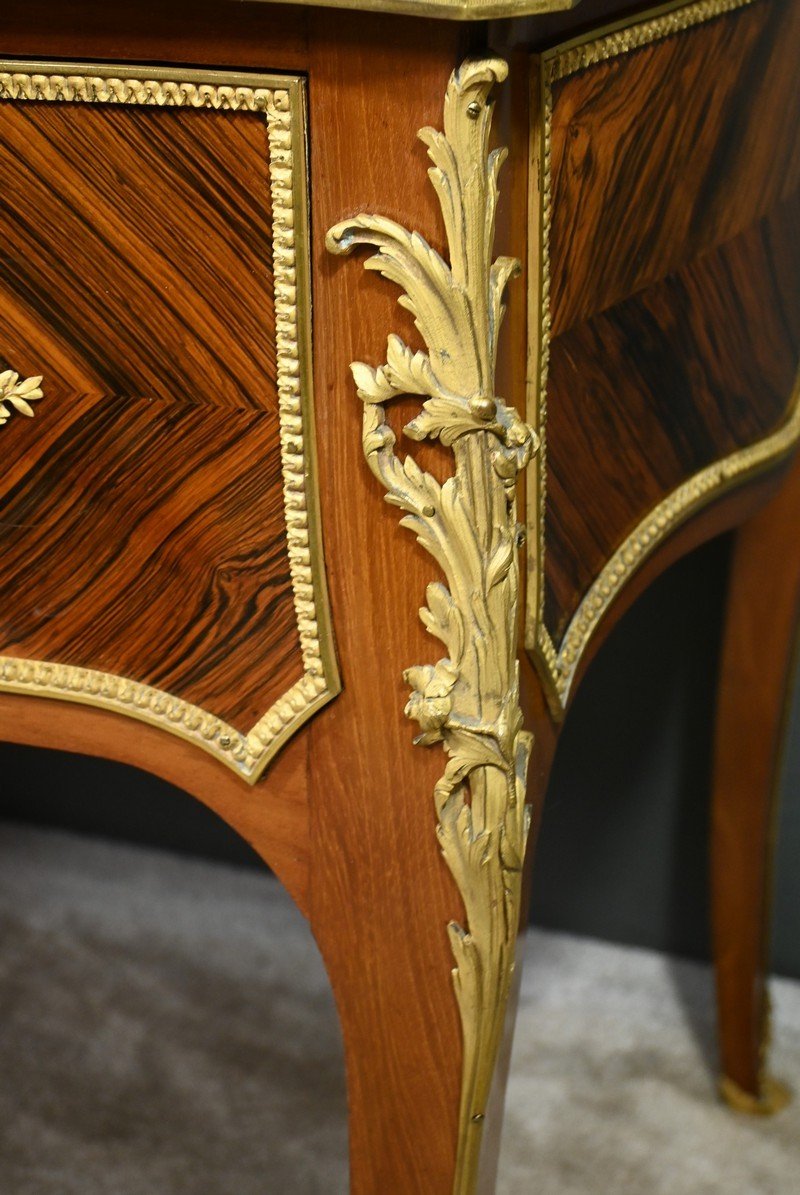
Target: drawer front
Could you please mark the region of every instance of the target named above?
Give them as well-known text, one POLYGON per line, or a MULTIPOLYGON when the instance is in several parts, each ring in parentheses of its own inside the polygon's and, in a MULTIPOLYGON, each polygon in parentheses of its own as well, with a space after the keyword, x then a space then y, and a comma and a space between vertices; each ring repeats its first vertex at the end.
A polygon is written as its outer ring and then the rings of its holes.
POLYGON ((309 355, 304 109, 302 83, 296 79, 2 63, 0 67, 0 367, 5 395, 0 424, 0 688, 110 706, 193 739, 252 781, 288 735, 337 690, 315 505, 309 355))
POLYGON ((538 283, 533 289, 533 320, 540 333, 532 418, 547 431, 530 517, 538 528, 538 553, 529 609, 528 639, 559 706, 565 704, 582 653, 617 592, 652 550, 699 507, 793 449, 800 433, 796 379, 800 354, 800 91, 795 82, 800 49, 800 5, 773 0, 711 0, 670 9, 556 48, 536 61, 534 240, 538 283))

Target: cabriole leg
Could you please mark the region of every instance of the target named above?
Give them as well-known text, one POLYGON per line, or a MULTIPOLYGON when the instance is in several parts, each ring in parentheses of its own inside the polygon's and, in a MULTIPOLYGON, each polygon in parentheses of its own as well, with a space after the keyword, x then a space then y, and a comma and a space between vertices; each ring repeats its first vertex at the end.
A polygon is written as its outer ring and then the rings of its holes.
POLYGON ((712 909, 722 1072, 721 1093, 738 1110, 764 1114, 777 1110, 787 1102, 787 1090, 769 1077, 765 1069, 769 1030, 767 976, 773 845, 776 817, 775 796, 784 712, 791 679, 800 595, 800 551, 797 544, 797 527, 800 516, 800 465, 796 464, 774 501, 736 532, 730 573, 717 714, 712 820, 712 909))

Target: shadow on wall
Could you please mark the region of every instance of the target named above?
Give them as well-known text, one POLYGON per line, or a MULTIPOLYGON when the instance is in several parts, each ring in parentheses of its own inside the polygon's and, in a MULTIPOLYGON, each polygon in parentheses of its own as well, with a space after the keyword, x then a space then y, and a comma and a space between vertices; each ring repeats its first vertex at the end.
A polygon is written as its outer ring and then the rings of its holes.
MULTIPOLYGON (((710 748, 720 627, 729 544, 719 539, 679 562, 648 590, 619 623, 587 674, 561 739, 545 811, 533 885, 533 920, 543 926, 701 958, 709 954, 707 869, 710 748)), ((237 863, 263 866, 249 847, 208 809, 178 789, 135 769, 78 756, 0 744, 0 816, 237 863)), ((774 960, 777 972, 800 977, 800 870, 790 864, 800 856, 800 712, 796 701, 785 765, 777 873, 774 960)))
POLYGON ((796 674, 791 712, 787 725, 786 747, 781 782, 781 799, 775 879, 775 912, 773 954, 773 966, 777 973, 800 978, 800 870, 797 865, 800 858, 800 685, 796 674))

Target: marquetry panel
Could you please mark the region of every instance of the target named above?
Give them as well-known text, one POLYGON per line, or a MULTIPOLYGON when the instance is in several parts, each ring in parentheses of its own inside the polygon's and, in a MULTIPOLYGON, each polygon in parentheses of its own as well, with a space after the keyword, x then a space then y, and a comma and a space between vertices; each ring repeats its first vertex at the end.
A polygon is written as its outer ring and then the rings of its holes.
POLYGON ((33 418, 13 406, 0 430, 0 688, 106 705, 189 737, 253 781, 287 735, 337 690, 315 510, 308 352, 303 102, 298 80, 72 67, 57 75, 0 63, 0 369, 43 379, 33 418))
POLYGON ((174 109, 127 105, 8 101, 0 104, 0 154, 4 163, 0 218, 2 327, 0 353, 19 369, 43 373, 59 393, 141 395, 173 401, 268 410, 275 417, 277 406, 274 294, 266 121, 248 112, 174 109))
POLYGON ((800 352, 800 91, 793 82, 800 53, 800 7, 775 0, 704 0, 548 51, 536 64, 537 118, 534 150, 540 178, 533 199, 535 280, 531 306, 540 344, 533 412, 547 439, 530 513, 538 525, 536 574, 530 595, 528 641, 563 704, 583 649, 617 591, 656 545, 699 506, 790 450, 800 434, 795 390, 800 352))

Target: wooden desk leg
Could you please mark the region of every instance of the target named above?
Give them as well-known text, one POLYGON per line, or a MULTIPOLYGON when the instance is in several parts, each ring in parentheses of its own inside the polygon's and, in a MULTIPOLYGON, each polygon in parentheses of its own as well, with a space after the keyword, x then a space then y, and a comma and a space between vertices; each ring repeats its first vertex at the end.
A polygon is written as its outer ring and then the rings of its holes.
POLYGON ((776 812, 774 800, 787 689, 792 677, 791 667, 800 598, 800 550, 796 539, 800 512, 800 466, 798 462, 773 502, 736 532, 728 594, 717 715, 712 820, 712 909, 722 1072, 721 1095, 738 1110, 766 1115, 785 1105, 789 1092, 765 1073, 769 1031, 769 1004, 767 981, 772 859, 776 812))
MULTIPOLYGON (((332 909, 327 925, 319 917, 315 927, 339 1009, 346 1056, 351 1195, 451 1195, 474 1191, 474 1172, 463 1186, 457 1176, 458 1113, 462 1078, 462 1051, 445 924, 440 915, 442 888, 431 873, 404 874, 399 859, 393 867, 353 885, 348 908, 332 909)), ((494 1155, 503 1109, 482 1126, 485 1147, 494 1155)), ((360 869, 367 853, 358 851, 360 858, 347 860, 360 869)))
MULTIPOLYGON (((337 1000, 347 1059, 350 1147, 350 1188, 352 1195, 483 1195, 494 1192, 519 973, 517 968, 505 1017, 505 1032, 480 1133, 482 1141, 479 1163, 457 1179, 458 1126, 463 1074, 463 1037, 453 983, 454 960, 447 932, 448 920, 466 915, 439 847, 431 794, 441 769, 440 748, 410 749, 408 726, 394 717, 392 703, 380 700, 373 676, 380 673, 386 642, 365 641, 361 657, 365 669, 355 671, 325 720, 317 723, 311 780, 318 799, 312 802, 312 839, 315 849, 311 880, 310 920, 337 1000), (363 724, 356 715, 369 702, 373 729, 385 750, 365 753, 363 724)), ((539 684, 526 658, 521 661, 521 700, 535 740, 528 785, 531 819, 520 914, 526 924, 531 870, 542 805, 557 739, 539 684)))
MULTIPOLYGON (((319 739, 311 788, 312 834, 311 919, 339 1004, 349 1067, 352 1191, 474 1195, 489 1122, 492 1085, 513 981, 524 863, 531 813, 526 793, 533 737, 524 724, 518 662, 521 528, 517 515, 517 482, 538 448, 538 436, 495 391, 494 361, 505 286, 519 266, 514 259, 493 256, 498 170, 504 156, 489 149, 494 90, 507 78, 507 63, 497 58, 470 58, 450 74, 440 132, 425 126, 420 133, 435 167, 426 173, 441 206, 449 259, 390 217, 365 211, 329 227, 325 248, 337 256, 368 247, 367 267, 400 288, 427 350, 414 350, 390 331, 385 365, 350 364, 362 411, 360 441, 367 466, 424 557, 428 580, 415 591, 426 595, 418 617, 429 635, 418 656, 419 632, 408 631, 409 584, 424 559, 416 552, 413 569, 404 570, 404 541, 395 531, 384 541, 371 488, 359 502, 364 473, 353 474, 347 495, 349 541, 331 587, 334 609, 348 607, 339 635, 345 674, 344 690, 319 739), (421 400, 399 443, 387 407, 411 396, 421 400), (407 724, 401 729, 401 708, 416 727, 413 747, 407 724), (432 440, 453 454, 429 456, 432 440), (419 463, 427 458, 439 471, 440 480, 419 463), (359 569, 362 587, 345 583, 359 569)), ((336 465, 340 470, 351 450, 348 442, 336 465)))

